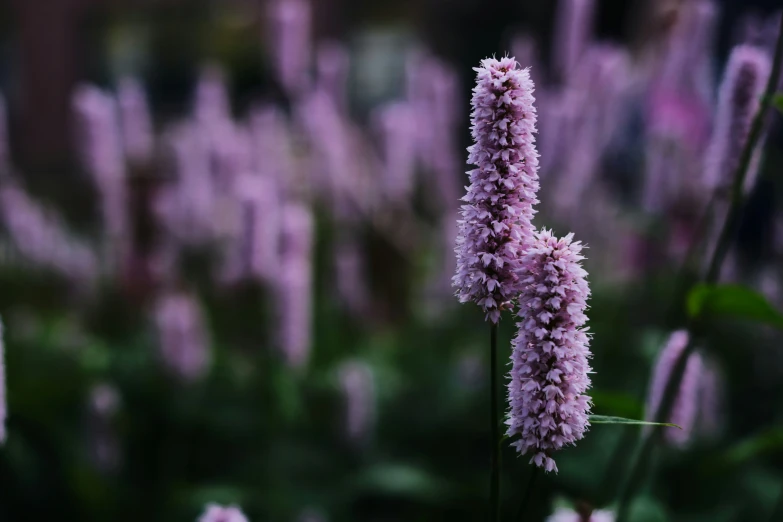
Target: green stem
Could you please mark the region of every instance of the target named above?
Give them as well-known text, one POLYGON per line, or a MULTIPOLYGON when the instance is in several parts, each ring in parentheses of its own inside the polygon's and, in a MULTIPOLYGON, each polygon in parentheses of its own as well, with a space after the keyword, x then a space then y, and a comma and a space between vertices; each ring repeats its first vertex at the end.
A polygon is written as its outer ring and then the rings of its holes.
POLYGON ((756 143, 760 138, 764 128, 764 122, 766 113, 779 81, 783 56, 783 18, 782 16, 778 34, 772 68, 760 106, 754 118, 745 146, 742 151, 737 169, 734 174, 734 178, 731 193, 731 204, 706 276, 706 283, 713 283, 718 280, 722 264, 728 252, 734 234, 738 225, 744 197, 744 181, 752 158, 756 143))
POLYGON ((524 520, 524 516, 526 511, 527 506, 532 495, 532 492, 534 488, 535 479, 536 479, 538 470, 538 466, 532 466, 525 493, 516 516, 514 520, 519 521, 524 520))
MULTIPOLYGON (((721 267, 730 247, 739 219, 744 198, 743 189, 744 180, 755 148, 763 130, 764 118, 779 80, 783 55, 783 17, 781 17, 772 70, 766 86, 765 92, 751 126, 750 132, 742 151, 737 169, 734 173, 730 206, 704 280, 708 284, 712 284, 719 280, 721 267)), ((652 428, 643 441, 620 496, 618 507, 616 522, 627 522, 630 504, 641 485, 661 427, 652 428)), ((655 416, 655 421, 664 422, 668 419, 685 371, 686 362, 695 349, 693 335, 696 325, 691 321, 686 328, 691 334, 689 343, 678 358, 666 385, 662 402, 655 416)))
POLYGON ((627 461, 626 456, 629 450, 634 447, 638 435, 638 431, 635 426, 627 426, 623 427, 621 436, 617 443, 609 460, 602 480, 602 484, 600 490, 598 506, 607 504, 613 499, 616 492, 617 484, 616 477, 621 476, 625 469, 625 465, 627 461))
POLYGON ((490 346, 491 353, 490 388, 491 458, 490 499, 490 522, 496 522, 500 521, 499 514, 500 468, 500 447, 499 420, 498 380, 497 357, 497 338, 498 324, 493 322, 491 325, 490 346))
POLYGON ((783 518, 783 488, 781 488, 781 491, 777 500, 775 507, 773 508, 772 517, 770 518, 770 522, 780 522, 783 518))

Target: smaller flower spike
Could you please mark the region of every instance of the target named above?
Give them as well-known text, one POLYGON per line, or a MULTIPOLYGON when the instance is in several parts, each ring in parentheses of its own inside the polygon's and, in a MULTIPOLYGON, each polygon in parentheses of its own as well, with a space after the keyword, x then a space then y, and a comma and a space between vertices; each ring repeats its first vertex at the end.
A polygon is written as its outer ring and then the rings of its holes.
POLYGON ((533 453, 531 462, 550 471, 558 471, 550 452, 581 439, 589 426, 588 417, 592 399, 585 394, 590 385, 589 338, 585 312, 590 291, 586 278, 587 274, 582 267, 581 243, 572 241, 573 233, 561 238, 554 237, 550 231, 542 230, 524 257, 519 275, 522 283, 519 305, 518 333, 512 342, 512 366, 508 387, 509 409, 507 436, 520 438, 512 444, 522 454, 533 453))
MULTIPOLYGON (((713 132, 705 160, 705 184, 708 189, 724 188, 730 186, 742 152, 749 135, 752 119, 758 108, 761 96, 771 68, 771 60, 764 49, 747 45, 738 45, 731 51, 718 95, 717 113, 713 132)), ((745 192, 750 190, 754 184, 759 165, 759 157, 754 157, 744 183, 745 192)))
POLYGON ((456 242, 457 272, 453 279, 460 302, 473 301, 483 308, 491 322, 499 322, 501 307, 517 295, 519 262, 527 244, 532 242, 534 231, 532 223, 539 185, 538 176, 538 154, 535 147, 536 111, 533 105, 533 86, 528 69, 518 69, 514 58, 484 59, 477 71, 477 84, 473 91, 471 123, 475 144, 470 147, 468 162, 478 167, 469 172, 470 182, 458 222, 459 234, 456 242))

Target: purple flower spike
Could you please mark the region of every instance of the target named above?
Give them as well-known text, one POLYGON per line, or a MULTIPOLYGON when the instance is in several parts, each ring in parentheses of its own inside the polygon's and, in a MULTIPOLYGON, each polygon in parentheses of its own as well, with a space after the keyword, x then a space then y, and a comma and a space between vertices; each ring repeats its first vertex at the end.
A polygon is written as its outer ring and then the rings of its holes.
POLYGON ((477 85, 473 91, 471 123, 475 144, 470 147, 468 162, 478 167, 469 172, 470 182, 458 222, 459 234, 456 241, 457 271, 453 279, 460 302, 473 301, 483 308, 491 322, 499 322, 501 307, 517 296, 519 260, 526 245, 532 242, 534 231, 531 221, 535 213, 534 206, 538 201, 538 154, 535 147, 536 117, 533 94, 534 87, 527 69, 517 69, 514 58, 484 59, 477 71, 477 85))
POLYGON ((249 522, 247 518, 238 506, 233 505, 224 507, 217 504, 211 503, 206 506, 205 511, 199 518, 197 522, 249 522))
POLYGON ((183 292, 172 292, 163 295, 155 307, 154 316, 158 334, 162 358, 167 367, 177 375, 187 381, 193 381, 203 377, 208 370, 211 360, 208 333, 203 322, 203 314, 199 303, 194 295, 183 292))
POLYGON ((568 83, 578 64, 584 50, 591 36, 592 31, 593 15, 595 8, 594 0, 559 0, 558 5, 555 47, 555 67, 563 82, 568 83))
POLYGON ((561 239, 554 237, 550 231, 543 230, 536 234, 536 240, 523 259, 520 274, 522 285, 519 301, 518 333, 513 341, 512 363, 508 393, 510 407, 507 423, 507 436, 520 438, 512 444, 522 454, 533 453, 531 462, 548 471, 558 471, 551 452, 580 440, 589 426, 588 417, 592 401, 585 393, 590 385, 589 338, 585 312, 590 291, 586 278, 587 274, 582 267, 581 243, 572 241, 573 233, 561 239))
MULTIPOLYGON (((664 431, 664 438, 671 444, 677 446, 684 446, 690 438, 696 421, 701 376, 703 372, 703 363, 700 355, 695 353, 689 357, 686 367, 668 422, 676 424, 683 429, 668 429, 664 431)), ((654 369, 648 398, 647 419, 653 419, 661 403, 666 385, 677 360, 689 342, 688 332, 681 330, 672 333, 667 343, 661 352, 654 369)))
POLYGON ((347 109, 347 91, 350 66, 350 57, 348 52, 340 43, 328 41, 318 45, 316 56, 317 88, 329 94, 336 106, 343 112, 347 109))
MULTIPOLYGON (((705 160, 705 185, 710 190, 730 185, 750 130, 751 121, 757 110, 761 96, 771 68, 770 59, 766 51, 760 48, 747 45, 741 45, 734 48, 730 54, 719 92, 716 121, 713 133, 705 160)), ((746 175, 745 189, 749 190, 753 185, 759 163, 755 157, 750 170, 746 175)))
POLYGON ((394 203, 403 202, 410 198, 414 189, 415 181, 416 151, 416 116, 410 104, 403 102, 397 102, 381 107, 375 115, 375 125, 378 129, 378 133, 381 139, 381 145, 384 175, 382 182, 385 195, 394 203))
POLYGON ((231 112, 230 101, 224 71, 218 64, 208 64, 203 67, 196 86, 194 105, 194 112, 196 120, 206 125, 212 125, 225 122, 231 118, 231 112))
POLYGON ((281 237, 280 270, 276 283, 276 289, 279 317, 278 342, 286 361, 291 367, 300 368, 306 365, 309 355, 311 340, 312 294, 312 252, 314 236, 314 224, 310 209, 302 203, 287 202, 281 212, 281 237))
POLYGON ((269 31, 272 36, 272 58, 274 69, 280 83, 289 95, 294 96, 299 95, 309 87, 309 71, 311 56, 311 4, 306 0, 277 0, 270 3, 269 22, 269 31))
POLYGON ((120 81, 117 94, 119 107, 125 156, 132 163, 146 163, 151 159, 154 147, 153 142, 154 138, 151 119, 146 94, 142 85, 137 79, 128 77, 120 81))

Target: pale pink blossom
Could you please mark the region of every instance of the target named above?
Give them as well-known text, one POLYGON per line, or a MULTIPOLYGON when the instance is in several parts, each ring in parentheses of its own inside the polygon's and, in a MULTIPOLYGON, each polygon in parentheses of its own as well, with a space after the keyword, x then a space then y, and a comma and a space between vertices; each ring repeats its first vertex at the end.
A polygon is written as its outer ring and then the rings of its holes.
POLYGON ((533 240, 534 227, 531 222, 535 212, 534 205, 538 203, 538 154, 535 147, 536 116, 533 94, 534 87, 527 69, 518 69, 514 58, 485 59, 477 70, 477 84, 473 92, 472 135, 476 143, 469 148, 469 162, 477 167, 469 172, 470 182, 458 222, 459 234, 456 242, 457 272, 453 279, 460 302, 472 301, 481 306, 492 322, 499 322, 501 307, 516 297, 519 289, 518 273, 521 255, 533 240))
POLYGON ((558 471, 552 453, 581 439, 588 428, 591 399, 585 394, 590 386, 589 345, 586 310, 590 293, 586 272, 582 267, 581 243, 572 241, 572 233, 563 238, 555 238, 550 231, 541 230, 521 263, 518 332, 512 343, 512 368, 509 375, 508 392, 509 406, 507 435, 515 440, 511 445, 523 454, 532 453, 531 462, 550 471, 558 471))

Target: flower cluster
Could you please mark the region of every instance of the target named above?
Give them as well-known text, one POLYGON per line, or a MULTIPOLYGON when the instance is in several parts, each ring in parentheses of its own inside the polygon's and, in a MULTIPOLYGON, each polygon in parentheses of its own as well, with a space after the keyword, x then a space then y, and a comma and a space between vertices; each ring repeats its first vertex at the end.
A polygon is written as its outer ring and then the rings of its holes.
POLYGON ((461 303, 472 301, 483 307, 492 322, 499 321, 501 307, 518 294, 518 276, 519 262, 527 244, 532 240, 534 229, 532 223, 538 188, 538 154, 535 147, 536 113, 533 103, 533 85, 528 69, 518 69, 514 58, 484 59, 477 71, 477 86, 473 89, 471 124, 475 144, 470 147, 468 162, 478 167, 469 172, 470 184, 464 197, 455 251, 457 255, 457 272, 453 279, 461 303))
POLYGON ((520 438, 512 444, 523 454, 532 453, 532 462, 548 471, 558 470, 550 452, 581 439, 589 425, 588 418, 591 402, 585 392, 590 387, 589 371, 589 338, 585 312, 590 291, 586 278, 587 273, 582 267, 581 243, 572 241, 572 234, 560 239, 545 229, 536 234, 536 239, 523 258, 520 276, 522 287, 519 299, 519 332, 513 341, 512 366, 508 388, 509 410, 507 436, 520 438))

